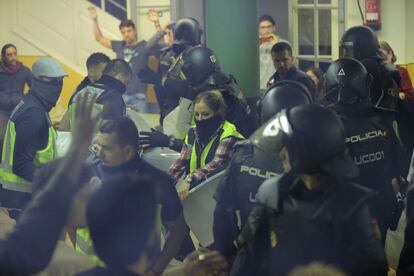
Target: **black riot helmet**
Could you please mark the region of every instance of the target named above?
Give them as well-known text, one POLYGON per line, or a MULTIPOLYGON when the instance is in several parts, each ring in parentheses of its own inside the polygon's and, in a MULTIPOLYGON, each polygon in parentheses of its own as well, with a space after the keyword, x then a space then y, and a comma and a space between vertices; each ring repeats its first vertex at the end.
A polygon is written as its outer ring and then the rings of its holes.
POLYGON ((201 37, 202 31, 199 23, 196 19, 189 17, 178 20, 175 26, 174 31, 174 36, 173 49, 178 55, 188 47, 201 44, 201 37))
POLYGON ((342 36, 340 41, 339 52, 339 57, 350 57, 355 59, 360 60, 367 58, 377 57, 382 59, 383 57, 379 51, 380 47, 378 39, 376 35, 371 28, 364 26, 355 26, 347 30, 342 36))
POLYGON ((191 86, 195 86, 199 85, 209 77, 215 73, 220 71, 219 63, 215 54, 212 50, 206 47, 202 46, 197 46, 186 50, 179 58, 181 61, 181 71, 186 80, 188 80, 191 86))
POLYGON ((300 105, 282 111, 275 116, 260 128, 249 138, 255 146, 267 152, 278 155, 282 148, 286 147, 288 151, 290 163, 295 174, 310 174, 322 171, 327 174, 336 176, 355 177, 358 172, 355 165, 352 161, 345 153, 345 137, 343 125, 340 120, 334 113, 323 107, 316 105, 300 105))
POLYGON ((266 122, 272 117, 278 113, 283 109, 289 108, 294 106, 312 103, 312 97, 308 89, 304 85, 300 83, 295 81, 284 80, 276 83, 270 87, 264 92, 260 98, 257 103, 258 115, 259 113, 260 124, 264 124, 266 122))
POLYGON ((342 58, 332 63, 327 70, 325 74, 325 78, 326 100, 331 104, 342 104, 356 106, 354 105, 365 106, 370 106, 370 89, 372 78, 362 63, 355 59, 351 58, 342 58))

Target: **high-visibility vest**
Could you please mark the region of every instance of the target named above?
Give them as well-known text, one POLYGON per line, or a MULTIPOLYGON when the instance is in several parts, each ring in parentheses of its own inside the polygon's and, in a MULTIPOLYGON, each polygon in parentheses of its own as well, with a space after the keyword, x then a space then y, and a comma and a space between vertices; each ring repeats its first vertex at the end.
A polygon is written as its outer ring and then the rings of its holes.
POLYGON ((76 251, 80 252, 86 255, 93 261, 95 265, 100 266, 104 266, 104 265, 101 259, 97 256, 96 255, 94 250, 93 243, 90 237, 90 233, 88 228, 78 228, 76 232, 76 243, 75 247, 76 251))
MULTIPOLYGON (((22 100, 15 108, 11 115, 7 125, 6 131, 3 143, 3 146, 0 171, 0 182, 4 189, 20 192, 31 193, 32 191, 32 186, 30 182, 13 173, 14 152, 15 148, 16 132, 14 117, 16 112, 24 103, 22 100)), ((48 133, 48 142, 45 148, 37 151, 34 157, 34 164, 45 164, 56 159, 57 157, 56 141, 57 137, 57 133, 52 126, 49 115, 46 111, 45 114, 46 118, 49 124, 48 133)))
POLYGON ((222 129, 216 135, 212 137, 207 145, 203 148, 201 152, 197 152, 196 141, 195 137, 194 128, 191 128, 185 138, 185 142, 187 145, 191 145, 192 148, 191 153, 190 164, 188 173, 192 173, 199 168, 204 167, 207 163, 213 159, 216 150, 219 143, 224 139, 230 137, 235 137, 239 139, 245 139, 242 134, 239 133, 236 128, 235 125, 227 121, 224 121, 222 129))
MULTIPOLYGON (((87 93, 89 94, 88 98, 91 99, 95 95, 97 100, 105 91, 105 87, 102 85, 98 84, 94 84, 94 86, 89 85, 85 87, 76 93, 73 98, 68 108, 69 116, 70 128, 74 130, 75 122, 75 116, 76 112, 75 112, 78 100, 80 95, 87 93)), ((102 113, 104 109, 104 105, 103 104, 95 103, 93 106, 92 112, 92 116, 93 118, 99 114, 103 114, 102 113)), ((102 119, 97 123, 96 130, 97 130, 102 123, 102 119)))

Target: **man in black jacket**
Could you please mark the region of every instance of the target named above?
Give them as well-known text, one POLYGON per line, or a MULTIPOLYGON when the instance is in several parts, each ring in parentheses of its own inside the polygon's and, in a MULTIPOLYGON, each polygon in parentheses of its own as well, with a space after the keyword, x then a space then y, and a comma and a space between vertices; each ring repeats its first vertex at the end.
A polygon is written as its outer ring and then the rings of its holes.
POLYGON ((339 116, 345 128, 345 141, 350 155, 360 170, 359 182, 362 186, 371 189, 377 193, 369 204, 371 216, 380 229, 384 244, 387 228, 396 228, 402 210, 396 212, 398 207, 396 194, 399 189, 399 181, 403 176, 403 151, 391 125, 374 112, 370 100, 370 94, 371 80, 365 68, 359 61, 349 58, 344 58, 336 61, 330 65, 325 75, 326 98, 332 108, 339 116))
POLYGON ((79 104, 77 114, 78 122, 77 126, 73 131, 71 145, 66 155, 44 189, 35 196, 21 216, 13 232, 8 235, 4 240, 0 241, 0 275, 32 275, 42 270, 49 262, 66 220, 72 200, 81 187, 79 187, 78 179, 80 174, 82 163, 86 157, 93 135, 93 130, 97 120, 91 118, 92 104, 87 104, 85 97, 79 104))
POLYGON ((151 271, 157 275, 161 274, 171 260, 177 253, 184 238, 186 225, 183 216, 181 203, 176 192, 173 179, 163 172, 155 168, 143 160, 138 155, 138 131, 132 120, 126 117, 121 117, 114 120, 105 122, 101 127, 97 140, 100 149, 97 155, 99 159, 94 165, 98 176, 104 181, 119 175, 130 173, 140 175, 147 175, 157 180, 156 193, 157 191, 157 201, 161 206, 161 219, 168 232, 162 252, 158 254, 151 264, 151 271))
POLYGON ((358 169, 346 154, 345 147, 345 137, 342 124, 335 114, 322 107, 314 105, 301 105, 282 111, 263 126, 250 138, 256 146, 272 154, 278 154, 282 161, 285 172, 282 176, 269 179, 262 184, 256 197, 258 203, 262 205, 253 210, 237 241, 238 246, 242 247, 234 264, 231 275, 286 275, 298 265, 310 263, 315 261, 337 266, 350 275, 387 275, 388 268, 385 259, 385 255, 379 240, 375 236, 366 200, 372 195, 372 191, 353 183, 349 180, 358 175, 358 169))
MULTIPOLYGON (((164 117, 178 106, 179 102, 179 97, 176 96, 174 92, 169 89, 161 82, 164 77, 171 77, 169 69, 179 55, 185 50, 201 43, 201 37, 202 31, 199 22, 193 18, 183 18, 178 20, 174 28, 174 40, 171 46, 160 49, 158 54, 159 58, 159 64, 157 72, 155 72, 148 68, 141 69, 138 73, 138 77, 144 82, 154 84, 154 87, 157 99, 160 109, 160 124, 162 127, 163 123, 164 117)), ((162 33, 165 34, 164 30, 162 33)))
MULTIPOLYGON (((110 58, 106 55, 98 52, 99 53, 94 53, 89 56, 86 62, 87 71, 87 75, 76 88, 73 94, 76 94, 87 86, 92 84, 99 80, 102 76, 106 65, 110 62, 110 58)), ((59 131, 70 131, 69 112, 67 111, 64 115, 59 125, 59 131)))
POLYGON ((95 246, 96 253, 105 262, 105 267, 99 267, 76 274, 80 276, 105 275, 129 276, 138 275, 161 275, 161 272, 146 271, 151 259, 148 249, 154 247, 154 244, 157 239, 157 233, 155 230, 157 222, 156 220, 157 208, 156 204, 155 180, 144 175, 128 174, 116 176, 104 182, 102 186, 91 198, 87 208, 87 218, 90 229, 91 237, 95 246))
POLYGON ((282 80, 290 80, 299 82, 306 86, 314 99, 316 93, 316 89, 315 85, 310 77, 305 73, 297 68, 294 64, 295 60, 293 56, 293 51, 291 46, 287 41, 282 41, 277 43, 272 47, 271 52, 272 57, 274 65, 276 71, 273 75, 269 80, 267 85, 268 87, 282 80))
MULTIPOLYGON (((261 184, 267 179, 284 173, 281 161, 277 156, 272 155, 254 146, 251 141, 247 140, 236 143, 234 147, 234 152, 225 174, 216 191, 215 196, 217 203, 214 214, 214 221, 213 228, 215 249, 227 257, 235 254, 235 250, 233 242, 239 233, 239 229, 245 224, 249 214, 256 205, 256 193, 261 184), (237 222, 237 212, 239 212, 240 218, 240 226, 237 222)), ((312 97, 306 87, 297 82, 291 81, 280 81, 266 90, 258 102, 258 110, 261 124, 265 123, 272 117, 282 110, 293 106, 312 103, 312 97)))
POLYGON ((132 76, 132 72, 127 62, 121 59, 114 59, 109 62, 104 69, 102 77, 94 83, 87 86, 73 94, 69 102, 69 117, 71 128, 73 127, 74 121, 74 109, 75 109, 78 96, 84 93, 92 94, 97 96, 95 107, 95 112, 103 112, 103 120, 112 120, 122 116, 125 114, 125 104, 122 96, 125 91, 126 87, 132 76))
POLYGON ((31 196, 31 182, 37 165, 46 163, 56 159, 57 155, 56 144, 56 132, 52 126, 48 113, 56 104, 61 92, 63 83, 63 79, 67 74, 59 63, 49 57, 42 57, 33 66, 33 74, 35 78, 32 86, 29 92, 15 108, 11 115, 7 125, 3 146, 3 152, 1 165, 0 180, 2 187, 0 191, 0 201, 3 207, 22 209, 31 196))

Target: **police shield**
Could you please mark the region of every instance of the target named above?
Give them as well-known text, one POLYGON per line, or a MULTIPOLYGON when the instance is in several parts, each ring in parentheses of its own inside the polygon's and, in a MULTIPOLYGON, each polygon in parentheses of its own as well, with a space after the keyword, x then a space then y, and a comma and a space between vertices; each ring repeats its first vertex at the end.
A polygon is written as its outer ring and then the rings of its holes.
POLYGON ((184 216, 189 227, 202 245, 207 246, 214 242, 213 230, 214 212, 216 204, 214 197, 215 191, 225 172, 222 171, 212 176, 199 185, 189 191, 188 197, 182 201, 184 216))

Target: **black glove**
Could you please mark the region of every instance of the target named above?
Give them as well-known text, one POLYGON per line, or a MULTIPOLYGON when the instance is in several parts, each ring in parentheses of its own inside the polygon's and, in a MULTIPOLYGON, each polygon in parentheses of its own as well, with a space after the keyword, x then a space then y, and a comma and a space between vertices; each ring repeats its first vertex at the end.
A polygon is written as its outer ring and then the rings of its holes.
POLYGON ((160 147, 168 147, 170 142, 170 137, 159 131, 153 128, 151 128, 151 132, 143 131, 140 132, 139 140, 140 144, 141 145, 145 148, 160 147))
POLYGON ((141 79, 144 83, 148 83, 158 85, 162 84, 161 83, 161 76, 152 70, 148 68, 144 68, 144 69, 139 70, 138 75, 139 79, 141 79))

